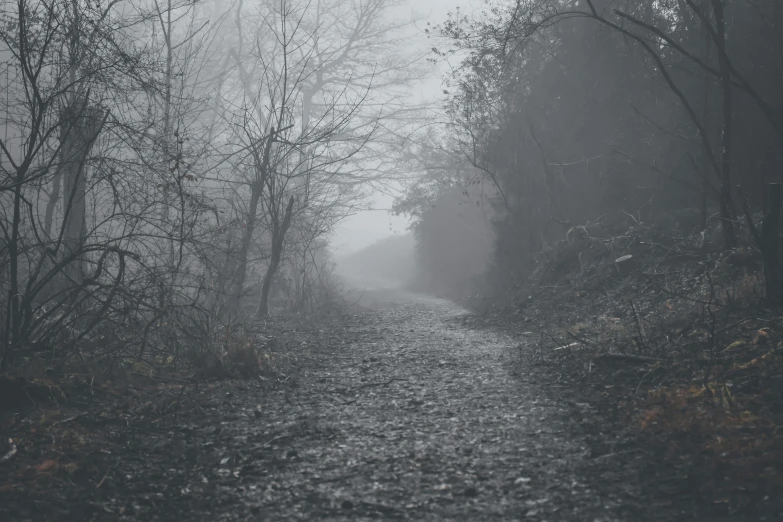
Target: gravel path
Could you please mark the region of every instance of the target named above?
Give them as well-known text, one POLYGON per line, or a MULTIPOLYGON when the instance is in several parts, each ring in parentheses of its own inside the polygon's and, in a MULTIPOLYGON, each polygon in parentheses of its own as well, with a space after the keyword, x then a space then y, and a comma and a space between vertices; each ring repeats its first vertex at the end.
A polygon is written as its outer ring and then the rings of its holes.
MULTIPOLYGON (((531 377, 533 370, 519 365, 518 341, 502 334, 464 327, 465 311, 444 300, 398 295, 399 305, 383 301, 382 296, 374 301, 388 306, 354 316, 345 326, 344 341, 350 344, 308 371, 304 383, 283 411, 259 406, 258 418, 264 425, 264 436, 248 435, 247 417, 224 426, 223 437, 244 433, 223 456, 221 486, 234 497, 213 519, 245 519, 254 515, 272 520, 293 519, 359 520, 376 518, 414 520, 559 520, 604 521, 629 519, 616 514, 620 502, 613 493, 595 491, 578 470, 590 454, 570 413, 588 405, 551 399, 552 393, 531 377)), ((195 487, 207 496, 210 487, 195 487)))
POLYGON ((36 488, 0 488, 0 519, 7 515, 14 520, 154 521, 323 520, 513 520, 594 522, 660 520, 664 505, 652 510, 640 500, 636 454, 604 442, 589 420, 597 416, 570 388, 561 388, 536 366, 533 351, 521 333, 517 338, 489 329, 468 326, 477 320, 449 301, 375 289, 362 295, 362 302, 376 306, 345 317, 340 326, 300 333, 314 349, 285 387, 257 381, 192 386, 171 417, 172 405, 164 405, 165 415, 109 414, 68 420, 70 430, 88 428, 85 434, 96 441, 77 466, 68 467, 69 455, 60 455, 57 474, 42 466, 30 469, 36 488))

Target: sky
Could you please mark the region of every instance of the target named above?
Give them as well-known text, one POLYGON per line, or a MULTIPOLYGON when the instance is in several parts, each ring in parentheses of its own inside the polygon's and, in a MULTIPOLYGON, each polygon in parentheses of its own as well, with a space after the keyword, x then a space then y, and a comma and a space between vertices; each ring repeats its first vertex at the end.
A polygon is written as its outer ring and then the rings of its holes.
MULTIPOLYGON (((371 198, 373 210, 362 211, 344 220, 335 231, 332 238, 332 249, 337 258, 346 256, 389 235, 407 233, 409 222, 405 216, 395 216, 389 211, 393 203, 393 197, 376 192, 371 198)), ((448 13, 459 7, 462 12, 469 14, 484 2, 480 0, 409 0, 407 4, 397 8, 396 16, 424 19, 419 25, 418 37, 411 38, 411 49, 400 49, 400 52, 413 52, 432 47, 432 43, 428 42, 423 32, 426 20, 435 25, 445 21, 448 13)), ((438 98, 442 92, 441 75, 443 71, 436 70, 430 79, 412 88, 412 102, 416 103, 422 100, 438 98)))

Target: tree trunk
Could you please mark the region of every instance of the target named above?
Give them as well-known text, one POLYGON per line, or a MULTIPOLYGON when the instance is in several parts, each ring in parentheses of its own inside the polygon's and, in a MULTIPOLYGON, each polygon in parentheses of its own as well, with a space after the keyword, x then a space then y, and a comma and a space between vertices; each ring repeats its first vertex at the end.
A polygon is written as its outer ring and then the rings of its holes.
POLYGON ((269 265, 263 281, 259 307, 256 314, 256 319, 260 319, 268 315, 268 301, 272 280, 279 267, 280 261, 282 256, 285 236, 290 225, 295 200, 294 196, 291 196, 286 209, 282 224, 274 227, 273 232, 272 253, 269 265))
POLYGON ((726 51, 725 28, 725 20, 722 0, 711 0, 712 5, 716 20, 717 38, 716 44, 718 48, 719 60, 720 79, 723 102, 723 123, 721 143, 721 165, 720 208, 724 245, 727 249, 735 247, 737 242, 732 218, 736 215, 731 194, 731 172, 732 124, 733 111, 732 102, 732 81, 730 65, 726 51))
MULTIPOLYGON (((62 169, 64 181, 63 235, 65 243, 65 253, 68 255, 80 249, 85 239, 86 225, 86 173, 85 164, 91 149, 99 135, 108 116, 108 112, 103 112, 100 108, 87 108, 88 100, 85 96, 83 101, 72 104, 64 116, 62 124, 67 126, 64 136, 62 169)), ((79 258, 73 262, 68 270, 69 275, 77 281, 80 281, 84 272, 83 260, 79 258)))
POLYGON ((782 190, 781 184, 773 183, 768 185, 769 198, 761 229, 761 247, 764 264, 765 280, 765 295, 768 306, 776 306, 783 304, 783 274, 780 263, 779 254, 780 249, 779 238, 781 203, 782 190))
MULTIPOLYGON (((173 121, 171 108, 173 69, 172 24, 172 1, 168 0, 166 10, 166 18, 165 23, 159 8, 157 13, 163 32, 166 54, 165 85, 163 95, 163 135, 162 139, 163 157, 163 186, 162 190, 161 227, 166 227, 170 222, 169 216, 170 212, 170 187, 178 175, 179 151, 178 136, 172 136, 173 121)), ((168 238, 170 263, 173 269, 175 256, 174 233, 170 233, 168 238)))
MULTIPOLYGON (((63 223, 64 254, 67 256, 77 250, 83 239, 86 207, 84 199, 86 191, 83 175, 82 151, 84 119, 89 104, 89 94, 85 95, 76 87, 82 48, 79 5, 75 0, 71 0, 69 8, 72 10, 69 30, 68 77, 73 90, 66 97, 66 105, 60 115, 60 136, 62 155, 61 167, 64 185, 63 223)), ((82 259, 67 265, 65 273, 78 283, 83 275, 82 259)))
MULTIPOLYGON (((707 174, 710 170, 710 165, 709 152, 703 145, 702 150, 702 181, 700 199, 700 221, 699 223, 700 231, 705 231, 707 227, 708 209, 708 195, 710 187, 709 177, 707 174)), ((710 77, 704 73, 702 83, 702 125, 705 130, 709 127, 709 103, 710 77)), ((710 44, 711 40, 704 22, 701 23, 702 48, 701 58, 704 63, 708 63, 710 56, 710 44)), ((703 12, 707 12, 706 0, 702 0, 702 8, 703 12)))
MULTIPOLYGON (((71 136, 67 140, 68 159, 64 170, 65 186, 64 225, 65 253, 69 255, 79 249, 84 239, 86 216, 86 186, 82 161, 80 161, 79 147, 76 141, 75 132, 71 132, 71 136)), ((79 281, 83 272, 82 259, 73 262, 68 275, 79 281)))
POLYGON ((9 290, 6 321, 5 348, 2 360, 1 369, 5 370, 13 364, 15 348, 19 341, 21 318, 21 311, 19 305, 19 268, 18 264, 19 250, 19 239, 21 220, 22 186, 26 175, 18 170, 15 184, 13 206, 13 214, 11 226, 11 237, 8 245, 9 259, 9 290))
POLYGON ((51 234, 53 223, 54 212, 57 204, 59 202, 62 177, 62 173, 60 169, 57 169, 54 175, 52 185, 52 189, 47 202, 44 221, 44 231, 46 239, 51 239, 51 234))
POLYGON ((240 247, 238 264, 232 287, 229 305, 229 309, 233 312, 239 311, 239 305, 244 288, 244 284, 246 276, 247 262, 254 232, 258 208, 259 200, 263 189, 258 182, 252 186, 250 203, 248 213, 240 247))
POLYGON ((241 297, 244 289, 249 251, 252 241, 258 210, 258 204, 262 195, 268 174, 272 144, 275 139, 275 128, 272 127, 265 144, 262 157, 255 156, 254 172, 255 178, 251 190, 251 197, 247 220, 241 243, 237 269, 234 279, 229 305, 229 309, 233 312, 238 311, 241 297))
MULTIPOLYGON (((47 243, 42 246, 42 266, 47 267, 46 270, 51 266, 52 260, 48 255, 47 251, 51 246, 58 239, 56 235, 52 239, 52 230, 54 223, 54 214, 58 203, 61 198, 62 174, 62 170, 59 166, 54 173, 52 184, 52 188, 46 205, 44 221, 44 239, 47 243)), ((39 295, 43 301, 47 300, 53 293, 54 289, 50 287, 42 289, 39 295)))

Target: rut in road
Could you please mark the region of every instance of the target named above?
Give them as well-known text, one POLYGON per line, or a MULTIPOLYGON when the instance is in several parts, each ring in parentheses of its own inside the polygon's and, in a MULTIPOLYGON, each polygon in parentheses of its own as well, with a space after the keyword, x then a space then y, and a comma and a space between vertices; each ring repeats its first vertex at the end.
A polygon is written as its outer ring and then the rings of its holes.
POLYGON ((245 417, 224 425, 221 438, 237 450, 226 453, 220 486, 237 496, 218 518, 244 518, 247 511, 269 519, 361 519, 365 518, 439 520, 628 520, 617 514, 624 495, 634 495, 629 483, 598 492, 577 472, 581 462, 591 456, 569 411, 586 405, 565 405, 533 377, 535 370, 520 365, 516 339, 492 331, 470 329, 462 324, 466 311, 445 300, 417 298, 401 306, 366 312, 348 319, 343 337, 350 346, 324 358, 320 367, 310 369, 298 391, 289 397, 285 411, 275 411, 271 404, 261 405, 260 419, 269 429, 264 435, 231 437, 232 427, 246 433, 245 417))

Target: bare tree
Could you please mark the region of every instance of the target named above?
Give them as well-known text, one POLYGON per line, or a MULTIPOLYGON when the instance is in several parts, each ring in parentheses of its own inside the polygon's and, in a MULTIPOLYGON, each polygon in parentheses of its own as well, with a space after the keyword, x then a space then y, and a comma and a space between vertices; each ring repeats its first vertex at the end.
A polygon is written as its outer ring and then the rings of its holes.
POLYGON ((229 307, 236 310, 244 293, 256 238, 264 238, 266 267, 261 280, 258 318, 268 313, 268 296, 274 276, 284 258, 285 239, 292 222, 298 224, 316 200, 322 209, 352 206, 362 185, 389 177, 388 163, 379 159, 380 151, 399 128, 403 111, 393 100, 398 90, 407 87, 420 70, 393 56, 382 46, 392 40, 396 26, 384 26, 385 9, 393 3, 379 0, 364 0, 348 11, 341 4, 321 1, 307 4, 285 1, 247 5, 239 1, 233 21, 236 39, 229 51, 232 67, 231 82, 238 86, 233 98, 229 89, 221 103, 232 112, 227 122, 234 137, 233 170, 247 190, 247 202, 242 213, 243 232, 238 249, 229 307))
POLYGON ((105 80, 113 75, 137 78, 140 58, 127 43, 122 27, 133 25, 133 19, 120 22, 114 15, 115 2, 102 6, 87 6, 79 2, 20 1, 4 13, 7 21, 0 31, 0 52, 4 55, 5 97, 2 109, 6 123, 0 143, 1 165, 0 195, 4 212, 0 220, 5 248, 0 259, 0 270, 7 275, 8 286, 4 288, 3 365, 11 364, 16 349, 52 336, 66 325, 77 330, 73 343, 98 324, 92 319, 77 321, 74 314, 89 302, 94 311, 107 308, 114 297, 114 286, 122 276, 128 252, 115 243, 91 241, 87 236, 87 168, 91 151, 102 133, 110 112, 103 103, 103 96, 118 84, 105 80), (50 181, 53 186, 48 196, 43 224, 39 222, 34 198, 50 181), (56 232, 54 214, 58 203, 62 205, 60 224, 56 232), (88 273, 87 262, 93 269, 88 273))

